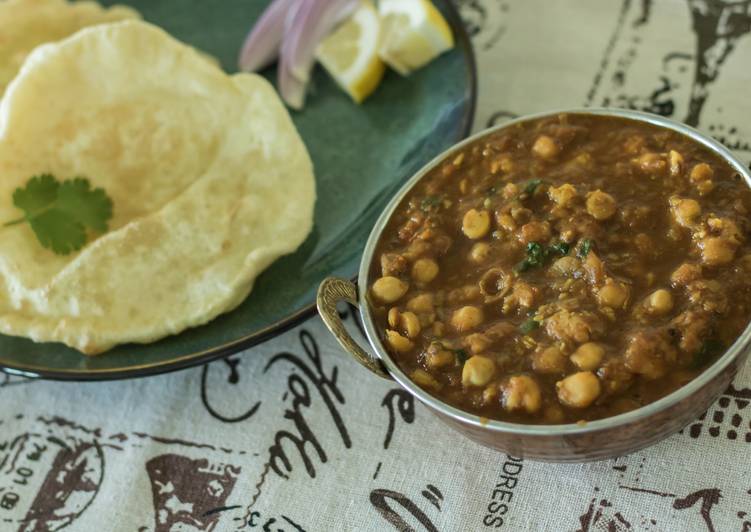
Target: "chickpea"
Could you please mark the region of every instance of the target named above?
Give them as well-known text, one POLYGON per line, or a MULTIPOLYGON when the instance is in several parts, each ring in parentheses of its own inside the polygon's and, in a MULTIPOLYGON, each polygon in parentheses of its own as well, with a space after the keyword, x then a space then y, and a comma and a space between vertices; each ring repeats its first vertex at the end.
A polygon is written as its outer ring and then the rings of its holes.
POLYGON ((523 207, 519 206, 511 207, 510 213, 514 221, 523 224, 529 221, 532 217, 533 213, 530 209, 523 207))
POLYGON ((490 173, 495 175, 499 172, 501 168, 501 164, 500 160, 494 160, 489 164, 489 169, 490 173))
POLYGON ((689 283, 698 279, 702 276, 702 270, 701 265, 689 263, 684 263, 676 269, 671 275, 671 281, 674 286, 688 285, 689 283))
POLYGON ((590 251, 587 255, 583 263, 585 271, 587 272, 590 283, 594 285, 598 285, 602 283, 605 275, 605 267, 602 261, 594 251, 590 251))
POLYGON ((386 339, 389 345, 397 352, 402 353, 410 351, 414 346, 413 342, 403 336, 397 332, 393 330, 386 330, 386 339))
POLYGON ((710 193, 714 188, 714 183, 712 179, 714 172, 708 164, 704 163, 699 163, 693 168, 689 177, 691 182, 695 185, 700 194, 703 195, 710 193))
POLYGON ((493 341, 486 335, 482 333, 474 333, 469 335, 465 339, 465 343, 472 353, 475 354, 480 353, 485 351, 492 345, 493 341))
POLYGON ((431 282, 439 274, 439 265, 432 259, 427 258, 417 259, 412 268, 412 278, 419 283, 426 284, 431 282))
POLYGON ((603 287, 599 289, 597 296, 598 300, 601 305, 613 308, 621 308, 625 303, 628 297, 628 290, 625 285, 611 279, 608 279, 603 287))
POLYGON ((696 200, 690 199, 683 199, 674 196, 669 199, 669 203, 676 222, 680 225, 687 228, 694 225, 697 217, 701 214, 702 210, 700 205, 696 200))
POLYGON ((658 289, 651 294, 648 299, 648 307, 650 311, 655 314, 665 314, 671 311, 673 307, 673 298, 670 292, 665 289, 658 289))
POLYGON ((572 185, 567 183, 557 187, 550 187, 548 190, 548 194, 551 200, 553 201, 561 207, 567 207, 571 205, 575 199, 577 194, 577 189, 572 185))
POLYGON ((433 294, 426 293, 415 296, 408 301, 406 306, 408 310, 420 314, 428 314, 434 312, 434 299, 433 294))
POLYGON ((540 388, 538 384, 532 377, 525 375, 512 376, 502 388, 503 392, 503 406, 508 411, 525 411, 531 414, 537 412, 541 408, 542 402, 542 396, 540 388))
POLYGON ((564 309, 557 312, 545 320, 545 326, 547 334, 552 337, 562 340, 569 343, 574 342, 581 343, 588 342, 596 329, 596 321, 590 313, 572 312, 564 309))
POLYGON ((532 366, 535 372, 543 374, 565 373, 567 360, 560 348, 552 346, 536 352, 532 354, 532 366))
POLYGON ((406 333, 409 338, 416 338, 420 334, 421 330, 421 324, 419 319, 414 313, 410 312, 401 313, 399 322, 401 327, 406 333))
POLYGON ((707 225, 712 231, 719 232, 721 236, 723 236, 737 243, 738 243, 741 236, 740 230, 735 222, 727 218, 720 218, 713 216, 707 220, 707 225))
POLYGON ((463 220, 462 231, 469 239, 478 239, 483 237, 489 232, 491 220, 489 212, 485 210, 471 209, 465 213, 463 220))
POLYGON ((495 384, 490 384, 483 390, 482 397, 482 403, 485 405, 489 405, 497 399, 499 392, 498 386, 495 384))
POLYGON ((511 199, 517 196, 521 192, 517 184, 511 183, 507 183, 502 190, 502 195, 506 200, 511 199))
POLYGON ((727 239, 720 237, 708 237, 699 242, 699 246, 701 250, 704 263, 710 266, 724 265, 732 261, 735 255, 735 248, 727 239))
POLYGON ((485 386, 492 378, 495 372, 495 364, 492 359, 482 356, 475 355, 469 358, 464 364, 462 372, 462 384, 465 386, 485 386))
POLYGON ((509 232, 515 230, 517 226, 516 222, 510 214, 505 213, 497 215, 497 222, 499 227, 509 232))
POLYGON ((539 289, 523 281, 517 281, 513 286, 512 293, 504 299, 503 313, 517 306, 522 307, 531 308, 534 304, 536 298, 539 294, 539 289))
POLYGON ((456 356, 453 352, 443 349, 434 350, 430 349, 425 353, 425 364, 431 369, 439 369, 454 365, 456 362, 456 356))
POLYGON ((587 195, 586 206, 588 213, 593 216, 596 220, 601 221, 611 218, 616 213, 616 203, 614 198, 609 194, 598 189, 597 191, 592 192, 587 195))
POLYGON ((672 176, 676 176, 680 175, 683 167, 684 159, 682 155, 678 152, 674 150, 670 150, 669 155, 670 173, 672 176))
POLYGON ((384 303, 393 303, 397 301, 406 294, 409 288, 409 285, 403 281, 395 277, 390 276, 386 276, 378 279, 374 282, 371 290, 374 297, 384 303))
POLYGON ((559 146, 554 139, 547 135, 540 135, 536 140, 532 148, 532 152, 537 156, 544 159, 551 159, 556 157, 561 151, 559 146))
POLYGON ((517 330, 517 326, 509 322, 502 321, 495 323, 484 330, 484 334, 493 339, 494 340, 500 340, 516 334, 517 330))
POLYGON ((711 180, 707 180, 699 182, 695 185, 700 195, 704 196, 705 195, 710 193, 714 188, 714 182, 711 180))
POLYGON ((423 240, 417 239, 411 242, 407 249, 402 255, 408 260, 415 260, 423 255, 427 253, 431 250, 431 244, 423 240))
POLYGON ((662 155, 658 153, 650 152, 643 154, 636 159, 634 161, 644 173, 662 173, 666 168, 667 164, 662 155))
POLYGON ((440 390, 442 386, 434 377, 427 372, 421 369, 416 369, 411 376, 412 380, 422 388, 427 388, 435 390, 440 390))
POLYGON ((605 350, 600 344, 593 342, 589 342, 579 346, 569 359, 581 370, 586 371, 591 371, 597 368, 600 364, 604 356, 605 350))
POLYGON ((477 327, 483 322, 484 318, 482 310, 478 307, 472 306, 465 306, 453 312, 451 319, 451 325, 459 332, 463 332, 471 330, 477 327))
MULTIPOLYGON (((632 373, 641 375, 649 379, 657 379, 665 375, 669 368, 676 358, 676 350, 668 338, 663 337, 657 332, 636 332, 630 339, 623 356, 623 361, 626 369, 632 373)), ((699 348, 697 344, 696 350, 690 349, 697 352, 699 348)))
POLYGON ((577 259, 570 256, 559 258, 552 266, 552 270, 561 275, 567 277, 574 276, 581 268, 581 262, 577 259))
POLYGON ((510 173, 515 169, 515 165, 513 159, 508 155, 501 158, 500 163, 500 169, 505 173, 510 173))
POLYGON ((714 175, 713 169, 706 163, 697 163, 692 169, 689 177, 691 182, 694 183, 711 179, 714 175))
POLYGON ((545 242, 550 238, 551 232, 549 223, 545 221, 545 222, 534 221, 526 224, 521 227, 519 238, 523 243, 536 242, 545 242))
POLYGON ((387 321, 389 325, 393 328, 399 327, 400 310, 396 307, 392 307, 389 311, 387 317, 387 321))
POLYGON ((560 402, 568 406, 578 408, 583 408, 592 404, 601 392, 601 387, 599 379, 590 371, 582 371, 568 376, 562 380, 556 383, 557 394, 560 402))
POLYGON ((470 252, 470 260, 478 264, 485 262, 488 258, 490 254, 490 245, 484 242, 479 242, 474 244, 470 252))

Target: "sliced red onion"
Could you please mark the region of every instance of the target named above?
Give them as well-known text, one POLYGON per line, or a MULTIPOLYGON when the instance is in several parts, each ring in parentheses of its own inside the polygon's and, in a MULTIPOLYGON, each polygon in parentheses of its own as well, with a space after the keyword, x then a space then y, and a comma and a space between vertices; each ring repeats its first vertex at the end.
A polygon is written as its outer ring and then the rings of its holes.
POLYGON ((287 29, 286 25, 290 24, 296 10, 301 3, 310 0, 274 0, 263 13, 247 36, 240 53, 239 62, 240 70, 248 72, 259 71, 274 62, 278 56, 283 37, 287 29))
POLYGON ((279 72, 279 89, 284 100, 293 108, 300 109, 304 104, 306 88, 315 62, 315 51, 319 43, 341 22, 353 14, 360 0, 300 0, 301 2, 291 19, 281 46, 279 72))
POLYGON ((283 56, 278 68, 278 85, 279 91, 284 101, 292 108, 300 111, 304 106, 307 83, 302 81, 297 78, 285 67, 283 56))

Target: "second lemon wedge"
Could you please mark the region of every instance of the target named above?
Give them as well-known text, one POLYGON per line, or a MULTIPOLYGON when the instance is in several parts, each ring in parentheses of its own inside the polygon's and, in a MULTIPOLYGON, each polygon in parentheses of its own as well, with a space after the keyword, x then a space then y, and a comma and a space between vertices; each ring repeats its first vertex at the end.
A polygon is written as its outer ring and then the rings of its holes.
POLYGON ((425 65, 444 52, 454 47, 454 38, 448 23, 430 0, 379 0, 379 13, 381 17, 381 42, 379 53, 382 59, 391 67, 402 75, 407 75, 425 65))
POLYGON ((385 66, 378 53, 380 38, 380 22, 378 12, 371 0, 363 0, 353 16, 339 27, 320 44, 317 50, 316 57, 341 88, 350 95, 355 102, 360 103, 376 89, 384 74, 385 66))

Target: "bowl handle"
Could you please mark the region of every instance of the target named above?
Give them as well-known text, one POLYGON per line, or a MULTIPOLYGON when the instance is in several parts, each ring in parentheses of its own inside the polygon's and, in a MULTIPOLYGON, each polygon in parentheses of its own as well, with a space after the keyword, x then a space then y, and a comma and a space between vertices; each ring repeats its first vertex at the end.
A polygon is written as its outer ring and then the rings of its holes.
POLYGON ((378 359, 372 357, 355 342, 345 328, 339 315, 336 306, 339 301, 344 301, 358 308, 357 286, 351 281, 333 277, 329 277, 324 280, 319 287, 317 295, 317 305, 319 313, 327 327, 344 349, 348 352, 362 365, 380 377, 390 379, 390 376, 378 359))

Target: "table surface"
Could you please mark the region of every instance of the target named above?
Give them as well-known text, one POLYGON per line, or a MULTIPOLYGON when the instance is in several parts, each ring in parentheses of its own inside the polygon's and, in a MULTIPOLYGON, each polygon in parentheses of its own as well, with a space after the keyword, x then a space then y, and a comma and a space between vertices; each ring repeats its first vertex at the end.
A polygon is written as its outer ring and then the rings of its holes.
MULTIPOLYGON (((408 530, 422 531, 523 530, 751 531, 751 481, 748 476, 751 442, 751 368, 745 368, 719 401, 684 431, 647 450, 614 460, 580 465, 554 465, 531 462, 487 450, 451 432, 395 384, 375 378, 347 357, 316 317, 281 336, 227 360, 190 370, 141 380, 84 384, 28 381, 0 375, 0 530, 143 531, 357 531, 408 530)), ((456 0, 472 34, 478 57, 480 93, 476 130, 537 110, 586 106, 625 106, 666 115, 709 132, 751 162, 751 101, 748 89, 751 79, 751 1, 695 0, 580 0, 572 3, 543 0, 456 0)), ((351 313, 346 320, 358 337, 351 313)))

